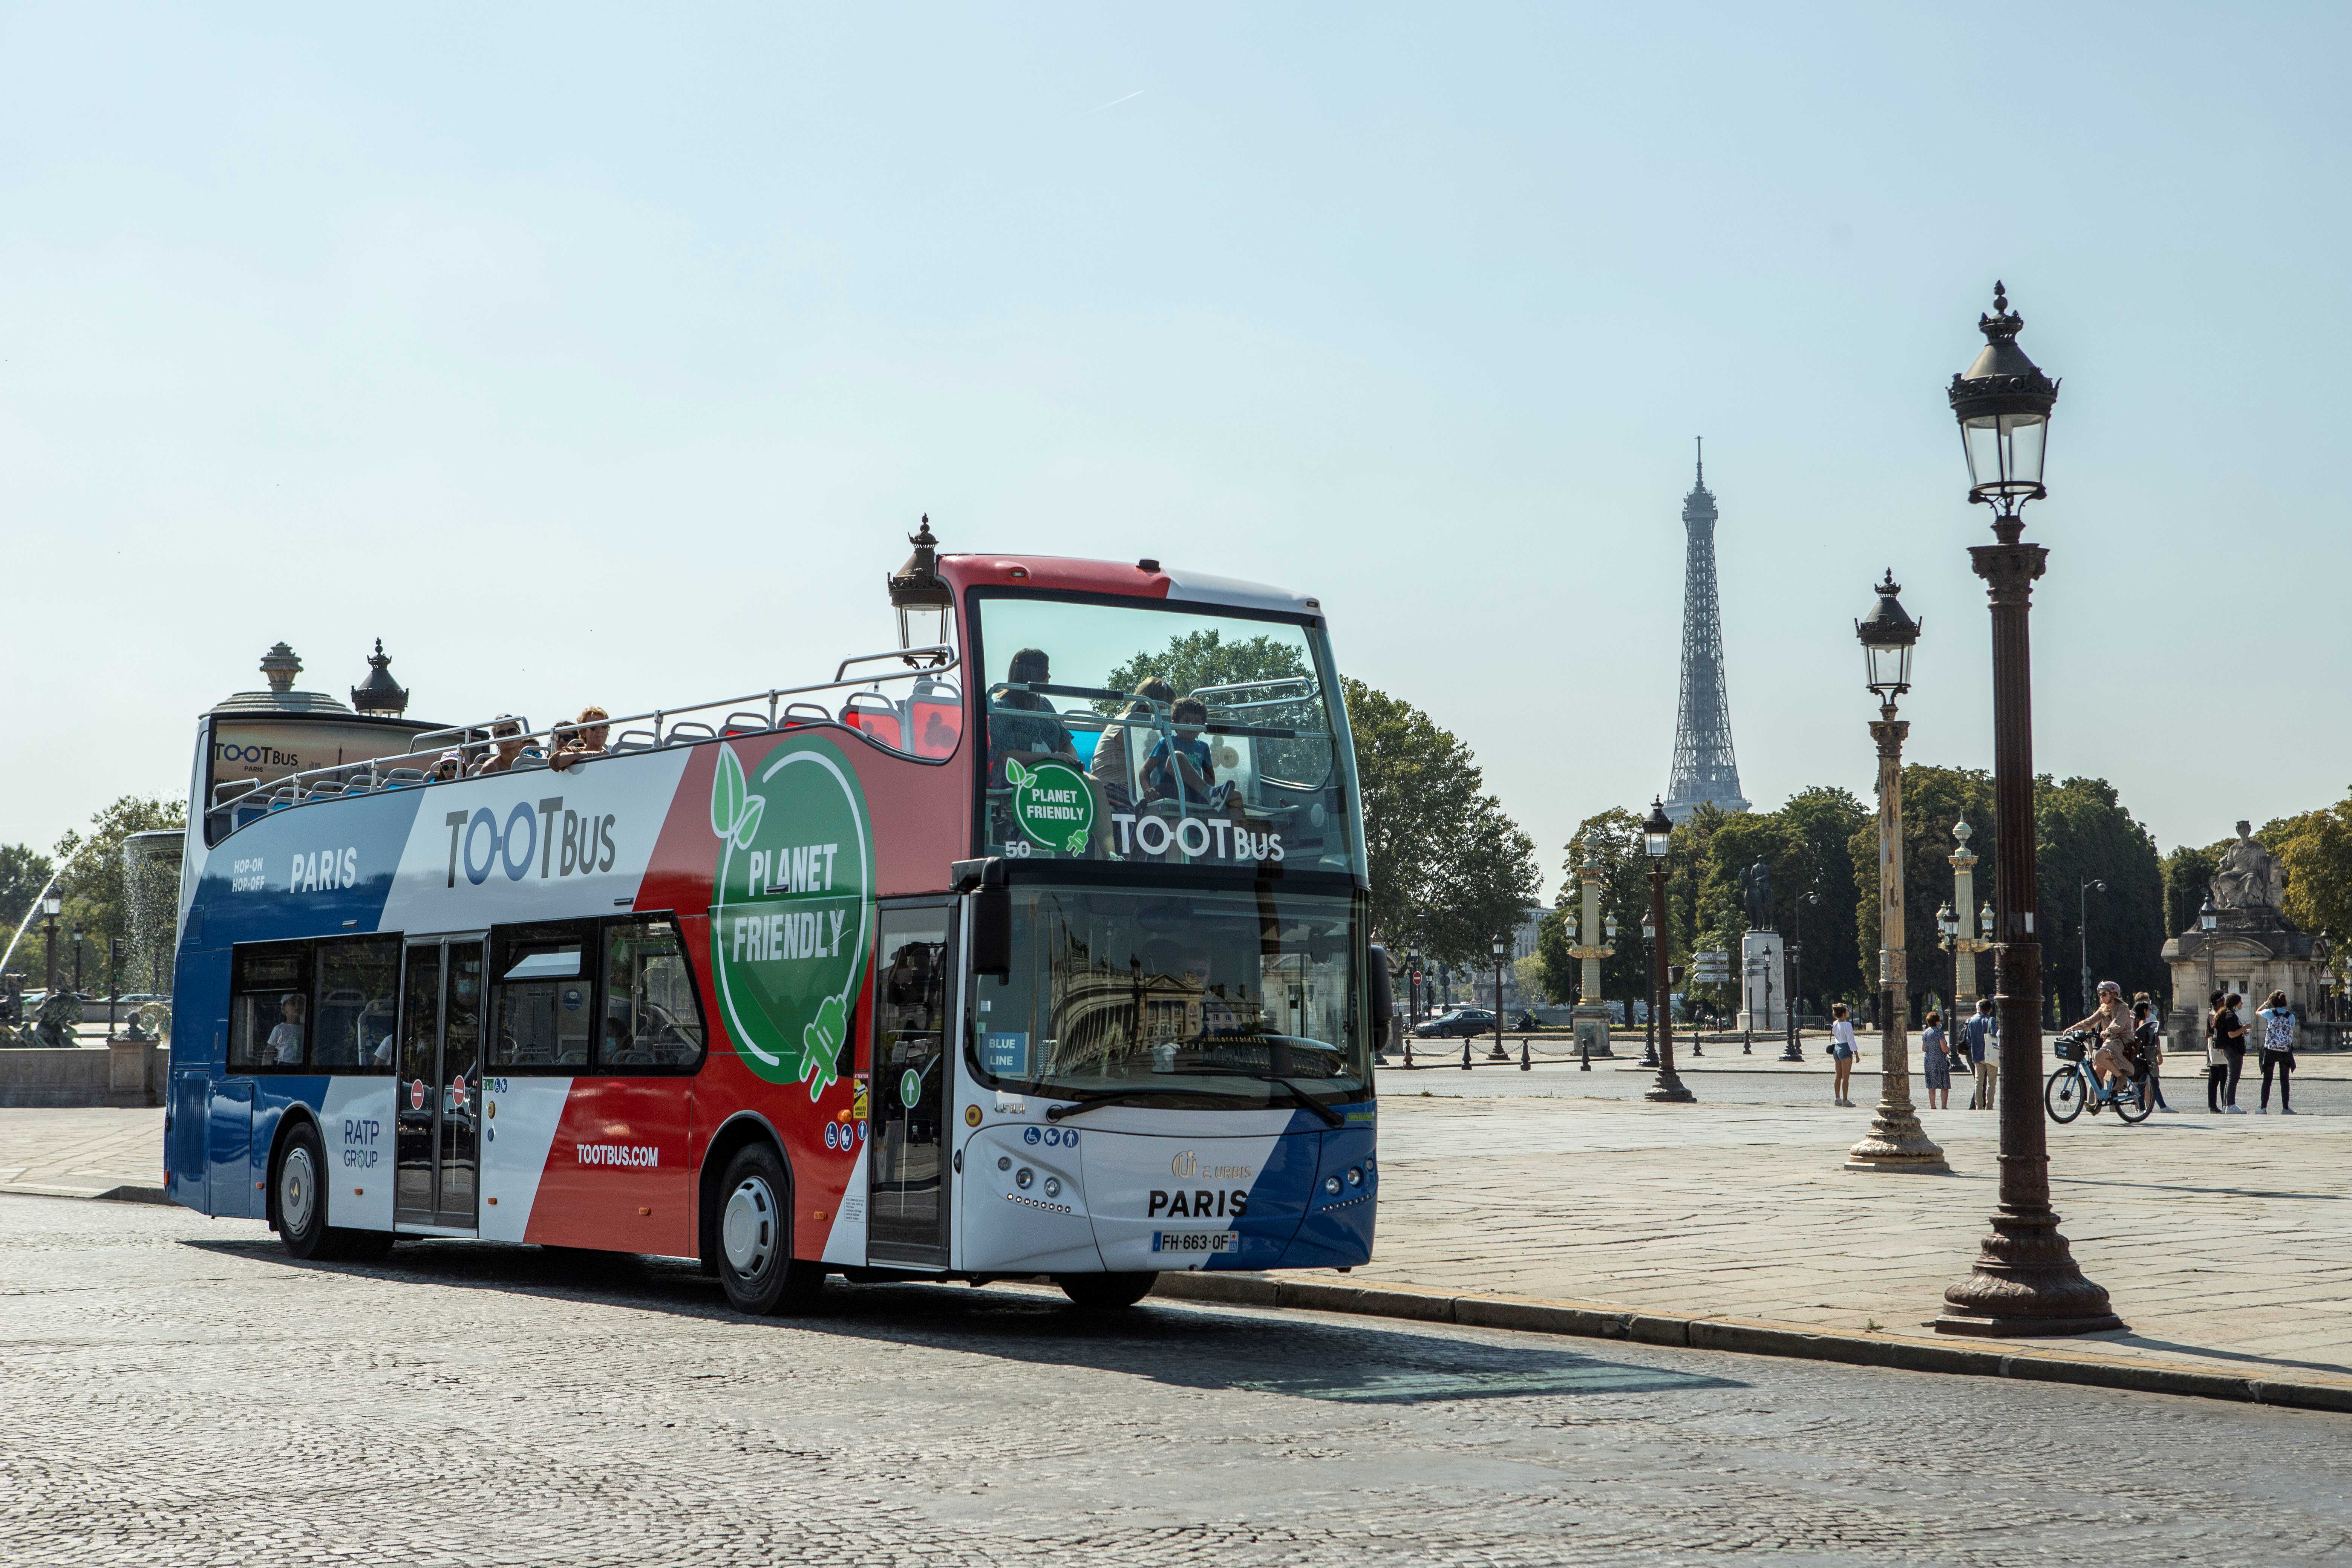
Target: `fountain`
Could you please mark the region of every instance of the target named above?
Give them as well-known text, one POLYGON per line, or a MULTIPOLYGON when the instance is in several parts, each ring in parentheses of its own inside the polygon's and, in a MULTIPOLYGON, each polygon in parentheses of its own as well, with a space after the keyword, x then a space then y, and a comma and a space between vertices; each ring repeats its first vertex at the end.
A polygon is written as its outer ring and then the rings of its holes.
POLYGON ((169 1037, 169 1008, 176 954, 184 829, 172 828, 129 834, 122 842, 122 880, 127 933, 121 984, 126 993, 161 998, 140 1010, 158 1037, 169 1037))

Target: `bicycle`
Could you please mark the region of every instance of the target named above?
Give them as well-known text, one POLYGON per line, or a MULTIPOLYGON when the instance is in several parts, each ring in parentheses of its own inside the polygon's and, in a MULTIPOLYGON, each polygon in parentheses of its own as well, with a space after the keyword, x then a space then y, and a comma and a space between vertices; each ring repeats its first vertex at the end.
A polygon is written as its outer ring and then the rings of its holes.
POLYGON ((2045 1110, 2053 1122, 2063 1124, 2073 1121, 2087 1107, 2094 1116, 2110 1105, 2124 1121, 2132 1125, 2145 1121, 2154 1109, 2150 1073, 2144 1063, 2131 1081, 2108 1097, 2089 1064, 2097 1046, 2097 1036, 2091 1030, 2072 1030, 2057 1036, 2051 1044, 2062 1065, 2051 1073, 2045 1085, 2045 1110))

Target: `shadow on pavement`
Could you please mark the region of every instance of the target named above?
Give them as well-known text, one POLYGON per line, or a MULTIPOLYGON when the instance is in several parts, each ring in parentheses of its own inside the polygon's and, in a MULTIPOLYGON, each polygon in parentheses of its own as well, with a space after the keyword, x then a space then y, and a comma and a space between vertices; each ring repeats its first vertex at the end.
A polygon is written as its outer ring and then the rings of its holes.
POLYGON ((1346 1403, 1410 1405, 1439 1401, 1592 1394, 1645 1394, 1746 1387, 1739 1381, 1603 1360, 1570 1352, 1441 1337, 1371 1322, 1334 1324, 1150 1301, 1123 1313, 1088 1314, 1047 1293, 912 1283, 851 1285, 832 1279, 817 1311, 800 1317, 747 1320, 733 1311, 715 1280, 686 1261, 483 1243, 409 1241, 381 1264, 310 1263, 291 1258, 273 1241, 189 1240, 182 1245, 306 1272, 333 1273, 618 1305, 691 1318, 730 1321, 892 1344, 913 1342, 1004 1359, 1124 1373, 1185 1388, 1244 1390, 1346 1403))

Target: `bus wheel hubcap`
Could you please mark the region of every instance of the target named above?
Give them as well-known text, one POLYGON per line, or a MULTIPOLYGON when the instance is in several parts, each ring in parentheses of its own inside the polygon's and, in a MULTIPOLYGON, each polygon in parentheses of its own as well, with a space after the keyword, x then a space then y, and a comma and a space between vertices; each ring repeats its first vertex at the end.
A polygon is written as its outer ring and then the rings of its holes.
POLYGON ((730 1266, 740 1276, 754 1278, 763 1273, 776 1247, 780 1231, 779 1216, 772 1191, 763 1179, 753 1175, 741 1182, 730 1196, 721 1221, 722 1246, 730 1266))
POLYGON ((281 1226, 287 1230, 299 1233, 308 1230, 312 1215, 314 1201, 314 1174, 309 1151, 304 1148, 298 1148, 289 1153, 281 1171, 279 1205, 281 1226))

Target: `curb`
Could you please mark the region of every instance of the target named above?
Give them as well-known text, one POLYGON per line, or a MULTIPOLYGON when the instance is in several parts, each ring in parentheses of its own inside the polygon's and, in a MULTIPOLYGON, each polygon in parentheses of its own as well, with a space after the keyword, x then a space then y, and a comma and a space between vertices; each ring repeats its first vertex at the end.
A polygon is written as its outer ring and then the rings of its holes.
POLYGON ((1490 1328, 1963 1375, 1995 1376, 2352 1414, 2352 1383, 2246 1376, 2135 1361, 2037 1351, 2000 1351, 1940 1340, 1830 1330, 1759 1321, 1639 1312, 1584 1303, 1444 1293, 1403 1287, 1339 1285, 1275 1279, 1262 1274, 1164 1272, 1150 1294, 1162 1299, 1261 1308, 1337 1312, 1490 1328))
POLYGON ((168 1205, 172 1202, 163 1187, 131 1184, 122 1184, 103 1190, 30 1184, 0 1184, 0 1195, 26 1195, 88 1201, 102 1201, 168 1205))

